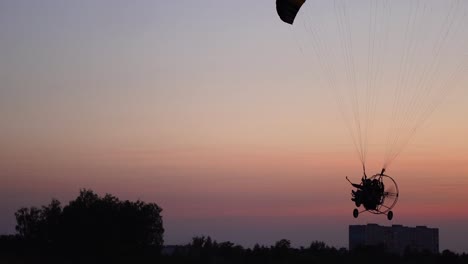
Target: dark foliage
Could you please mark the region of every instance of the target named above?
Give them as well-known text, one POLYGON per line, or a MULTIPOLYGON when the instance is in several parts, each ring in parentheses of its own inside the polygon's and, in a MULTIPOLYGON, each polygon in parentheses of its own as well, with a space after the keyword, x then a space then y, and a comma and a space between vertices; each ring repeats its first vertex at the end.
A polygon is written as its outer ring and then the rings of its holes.
POLYGON ((273 246, 267 247, 256 244, 252 249, 243 247, 229 242, 220 242, 214 241, 209 237, 194 237, 189 245, 181 246, 176 246, 166 247, 167 251, 163 251, 162 263, 176 264, 181 263, 231 264, 237 263, 256 264, 264 264, 269 263, 274 264, 295 263, 299 264, 340 263, 346 263, 373 264, 378 263, 387 264, 395 264, 402 263, 406 264, 421 263, 468 263, 468 256, 464 254, 460 255, 454 253, 447 250, 439 254, 432 254, 425 252, 414 252, 401 256, 387 253, 382 246, 362 247, 349 252, 346 248, 335 249, 337 248, 327 246, 324 242, 316 241, 312 242, 309 247, 292 248, 290 240, 282 239, 276 242, 273 246))
POLYGON ((77 198, 63 208, 58 200, 53 200, 48 206, 25 208, 19 209, 15 214, 17 222, 16 229, 19 235, 12 237, 2 237, 2 242, 10 245, 14 250, 8 253, 43 258, 53 262, 54 257, 58 260, 83 261, 89 262, 105 260, 123 262, 126 258, 133 259, 137 258, 143 260, 158 258, 159 253, 163 244, 163 229, 161 213, 162 209, 157 204, 138 201, 121 201, 117 198, 109 194, 101 197, 90 190, 82 190, 77 198))
POLYGON ((370 246, 357 248, 351 252, 344 248, 337 249, 319 241, 314 241, 307 247, 293 248, 290 240, 282 239, 270 246, 256 245, 252 248, 244 248, 231 242, 217 242, 208 236, 194 237, 188 245, 163 247, 163 230, 160 207, 153 203, 122 201, 109 194, 101 197, 89 190, 82 190, 77 198, 64 207, 55 199, 49 205, 38 208, 22 208, 16 212, 17 226, 17 235, 0 236, 0 263, 166 263, 170 264, 189 263, 224 264, 244 263, 249 264, 277 264, 294 263, 301 264, 328 263, 391 264, 402 263, 406 264, 421 263, 427 264, 452 263, 468 263, 468 255, 456 253, 446 250, 439 254, 407 250, 402 256, 386 252, 384 246, 370 246))

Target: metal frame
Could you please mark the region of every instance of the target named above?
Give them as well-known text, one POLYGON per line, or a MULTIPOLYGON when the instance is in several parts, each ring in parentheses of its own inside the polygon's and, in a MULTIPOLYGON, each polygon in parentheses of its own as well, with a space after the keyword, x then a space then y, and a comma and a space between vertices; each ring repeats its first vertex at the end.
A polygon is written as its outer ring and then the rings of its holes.
MULTIPOLYGON (((364 212, 368 211, 369 213, 376 214, 382 214, 387 215, 390 221, 393 216, 393 212, 391 210, 396 204, 398 200, 399 195, 399 191, 398 186, 396 182, 393 178, 388 175, 382 173, 378 173, 370 177, 369 179, 377 179, 381 182, 385 181, 382 179, 388 179, 387 186, 389 181, 390 182, 391 182, 395 188, 395 192, 385 192, 384 190, 384 194, 377 208, 375 209, 369 209, 371 210, 366 209, 359 211, 356 207, 355 209, 358 213, 356 216, 354 211, 353 214, 357 219, 358 215, 364 212), (394 197, 393 202, 392 200, 391 204, 385 205, 385 201, 387 197, 394 197)), ((384 186, 386 185, 385 183, 384 186)))

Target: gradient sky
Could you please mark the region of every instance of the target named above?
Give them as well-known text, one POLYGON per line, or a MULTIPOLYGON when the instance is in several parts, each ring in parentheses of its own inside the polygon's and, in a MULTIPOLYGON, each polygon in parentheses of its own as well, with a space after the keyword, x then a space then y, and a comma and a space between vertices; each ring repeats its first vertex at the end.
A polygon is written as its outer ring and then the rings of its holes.
MULTIPOLYGON (((188 243, 194 235, 209 235, 220 241, 229 240, 249 247, 256 243, 270 244, 287 237, 296 246, 320 240, 337 247, 348 246, 348 225, 365 223, 420 225, 440 228, 440 248, 468 252, 466 241, 468 234, 468 123, 466 119, 468 103, 468 79, 464 76, 387 172, 399 182, 400 200, 394 211, 394 220, 368 215, 352 218, 351 188, 343 176, 359 181, 362 171, 351 140, 332 94, 324 84, 316 61, 295 38, 290 26, 280 22, 276 14, 274 0, 240 1, 203 0, 155 1, 93 1, 41 1, 3 0, 0 6, 0 233, 14 233, 14 213, 20 206, 44 205, 54 197, 65 203, 77 196, 80 188, 91 188, 100 194, 111 193, 123 199, 138 199, 159 204, 163 209, 166 244, 188 243)), ((370 171, 380 171, 382 156, 380 142, 370 144, 376 151, 369 156, 370 171)), ((383 96, 383 105, 391 100, 383 96)), ((466 57, 468 53, 456 53, 466 57)))

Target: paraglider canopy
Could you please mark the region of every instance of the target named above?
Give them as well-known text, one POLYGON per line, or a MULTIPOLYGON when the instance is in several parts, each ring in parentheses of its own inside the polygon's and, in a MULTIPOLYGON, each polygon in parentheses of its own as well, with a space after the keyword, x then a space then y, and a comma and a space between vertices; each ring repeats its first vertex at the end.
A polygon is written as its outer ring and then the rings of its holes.
POLYGON ((384 158, 379 168, 388 168, 406 147, 419 129, 453 89, 458 88, 466 74, 468 63, 467 49, 468 45, 468 0, 416 0, 412 1, 372 0, 357 1, 353 0, 276 0, 276 9, 279 17, 284 23, 293 24, 291 29, 302 56, 307 59, 312 54, 311 68, 299 66, 298 69, 309 71, 319 70, 314 87, 322 87, 322 91, 330 91, 336 102, 352 141, 352 145, 363 167, 366 167, 369 150, 379 154, 384 158))
POLYGON ((289 24, 293 24, 295 18, 299 10, 306 0, 277 0, 276 2, 276 6, 277 12, 282 21, 289 24))

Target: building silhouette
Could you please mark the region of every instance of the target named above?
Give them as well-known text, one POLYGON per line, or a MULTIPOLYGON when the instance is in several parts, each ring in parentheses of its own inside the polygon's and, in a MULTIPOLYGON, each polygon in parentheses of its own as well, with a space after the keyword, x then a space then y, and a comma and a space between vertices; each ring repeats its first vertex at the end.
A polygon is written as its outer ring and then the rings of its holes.
POLYGON ((384 246, 387 251, 392 253, 403 254, 406 250, 421 251, 427 251, 433 253, 439 253, 439 232, 438 228, 429 228, 425 226, 407 227, 401 225, 383 226, 376 224, 369 224, 365 225, 349 225, 349 249, 352 250, 360 246, 384 246))

